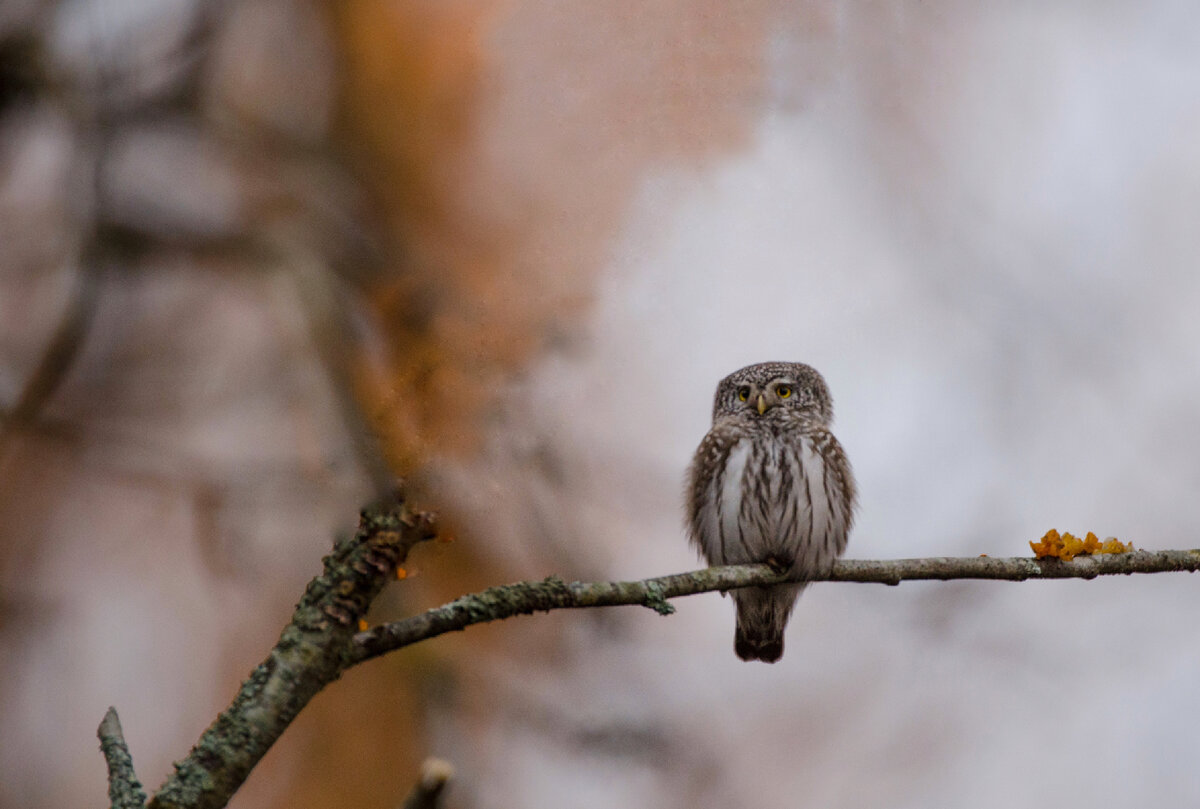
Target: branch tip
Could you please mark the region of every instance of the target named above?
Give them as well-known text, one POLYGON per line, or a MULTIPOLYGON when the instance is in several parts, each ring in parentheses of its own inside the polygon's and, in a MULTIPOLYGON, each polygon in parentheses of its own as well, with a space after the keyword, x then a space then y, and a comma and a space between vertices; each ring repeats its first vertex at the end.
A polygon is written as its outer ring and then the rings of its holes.
POLYGON ((110 706, 97 729, 101 750, 106 762, 108 773, 110 803, 113 809, 142 809, 145 805, 147 797, 135 773, 131 755, 124 737, 120 721, 115 708, 110 706))

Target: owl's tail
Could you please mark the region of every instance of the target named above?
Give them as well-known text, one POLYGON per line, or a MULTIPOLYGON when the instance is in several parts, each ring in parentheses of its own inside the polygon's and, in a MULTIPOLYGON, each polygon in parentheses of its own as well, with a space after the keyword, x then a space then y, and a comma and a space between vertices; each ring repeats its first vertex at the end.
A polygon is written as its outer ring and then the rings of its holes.
POLYGON ((744 661, 758 660, 772 664, 782 657, 786 624, 801 589, 803 585, 778 585, 765 588, 752 587, 731 591, 737 610, 737 620, 734 645, 736 654, 744 661))

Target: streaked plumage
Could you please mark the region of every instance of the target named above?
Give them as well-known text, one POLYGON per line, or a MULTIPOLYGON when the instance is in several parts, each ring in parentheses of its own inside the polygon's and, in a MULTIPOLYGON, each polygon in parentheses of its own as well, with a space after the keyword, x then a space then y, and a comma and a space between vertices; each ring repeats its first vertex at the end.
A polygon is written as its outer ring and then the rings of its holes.
MULTIPOLYGON (((698 447, 688 474, 688 521, 691 539, 711 565, 766 562, 804 577, 826 572, 845 550, 856 497, 852 471, 840 444, 828 429, 832 420, 832 401, 822 376, 807 364, 775 362, 749 366, 727 376, 718 385, 714 401, 712 428, 698 447)), ((784 628, 803 584, 732 590, 737 612, 735 651, 742 660, 776 661, 782 656, 784 628)))

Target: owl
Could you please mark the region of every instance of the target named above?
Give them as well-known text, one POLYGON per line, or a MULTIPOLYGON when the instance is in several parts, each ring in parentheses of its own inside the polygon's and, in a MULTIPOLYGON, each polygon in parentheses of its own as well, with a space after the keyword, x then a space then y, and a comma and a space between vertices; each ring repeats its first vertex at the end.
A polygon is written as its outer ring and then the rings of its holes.
MULTIPOLYGON (((816 369, 801 363, 772 362, 752 365, 732 373, 720 382, 715 393, 712 427, 698 447, 688 473, 687 513, 690 538, 711 565, 763 563, 803 578, 828 572, 846 547, 856 501, 856 489, 851 467, 840 444, 830 431, 833 403, 825 382, 816 369)), ((733 589, 737 614, 734 649, 739 658, 773 663, 782 657, 784 628, 804 583, 733 589)))

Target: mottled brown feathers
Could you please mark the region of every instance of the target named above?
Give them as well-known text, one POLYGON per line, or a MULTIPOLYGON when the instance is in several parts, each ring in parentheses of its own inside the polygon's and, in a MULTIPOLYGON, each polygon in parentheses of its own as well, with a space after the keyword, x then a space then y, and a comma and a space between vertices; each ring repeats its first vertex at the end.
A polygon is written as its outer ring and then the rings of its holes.
MULTIPOLYGON (((802 576, 826 572, 844 551, 852 523, 856 492, 852 471, 839 442, 828 429, 832 419, 832 401, 823 379, 815 369, 801 363, 764 363, 743 368, 720 381, 714 400, 713 425, 695 453, 687 480, 689 537, 711 565, 768 562, 802 576)), ((777 661, 782 654, 784 628, 803 584, 792 584, 732 591, 738 615, 734 651, 744 660, 777 661)))

